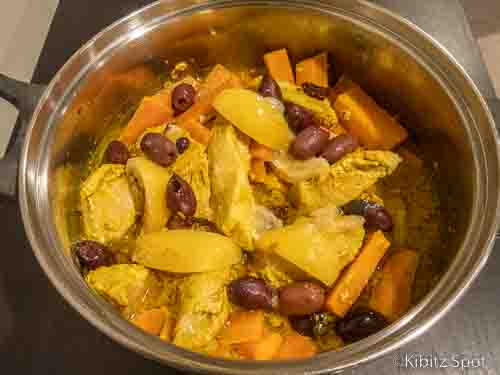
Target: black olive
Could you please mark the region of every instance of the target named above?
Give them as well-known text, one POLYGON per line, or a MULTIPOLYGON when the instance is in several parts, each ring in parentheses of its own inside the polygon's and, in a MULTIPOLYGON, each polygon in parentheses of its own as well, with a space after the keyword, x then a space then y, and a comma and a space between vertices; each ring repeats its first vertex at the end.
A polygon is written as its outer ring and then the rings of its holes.
POLYGON ((167 224, 168 229, 174 230, 179 229, 191 229, 194 223, 192 217, 183 218, 177 215, 172 215, 169 220, 167 224))
POLYGON ((315 282, 303 281, 305 282, 295 282, 281 288, 279 292, 279 307, 282 314, 289 316, 302 316, 311 314, 320 311, 323 307, 325 300, 325 289, 319 283, 315 282))
POLYGON ((393 221, 391 216, 389 212, 381 205, 377 203, 366 200, 354 200, 349 203, 343 207, 344 213, 350 215, 357 215, 362 216, 365 218, 367 226, 380 229, 384 231, 391 231, 393 227, 393 221))
POLYGON ((306 336, 313 337, 314 335, 313 328, 314 330, 314 323, 311 316, 296 316, 294 317, 289 317, 289 320, 292 327, 295 330, 300 334, 306 336))
POLYGON ((177 149, 179 154, 183 154, 189 147, 190 145, 190 141, 188 138, 184 137, 181 137, 177 139, 176 144, 177 149))
POLYGON ((365 338, 385 328, 388 324, 387 320, 380 314, 371 310, 358 310, 339 320, 336 325, 336 333, 346 342, 351 343, 365 338))
POLYGON ((359 146, 358 140, 353 136, 349 134, 343 134, 338 136, 331 140, 325 148, 321 155, 321 157, 325 158, 330 164, 335 163, 347 154, 352 152, 356 150, 359 146))
POLYGON ((233 303, 248 309, 264 309, 269 310, 273 309, 276 303, 275 293, 273 289, 263 280, 251 277, 245 277, 231 282, 228 289, 230 299, 233 303))
POLYGON ((177 114, 183 113, 192 106, 195 100, 196 92, 193 86, 187 83, 183 83, 178 85, 173 89, 171 98, 172 102, 172 106, 176 113, 177 114))
POLYGON ((120 141, 114 139, 108 146, 105 153, 105 162, 113 164, 126 164, 129 158, 130 158, 130 154, 128 149, 126 145, 120 141))
POLYGON ((315 120, 313 115, 310 111, 303 107, 299 105, 289 102, 285 102, 285 116, 288 124, 291 129, 296 132, 299 132, 308 127, 315 125, 315 120))
POLYGON ((261 96, 266 97, 272 97, 279 100, 282 100, 282 94, 280 86, 277 83, 269 74, 266 74, 263 78, 261 84, 259 88, 259 92, 261 96))
POLYGON ((290 147, 290 151, 291 155, 300 160, 304 160, 312 158, 316 156, 322 152, 328 143, 329 136, 328 132, 318 127, 314 126, 310 126, 301 131, 296 137, 292 143, 290 147))
POLYGON ((322 100, 328 96, 329 94, 329 88, 316 85, 312 83, 307 82, 302 84, 302 87, 304 91, 307 95, 317 99, 322 100))
POLYGON ((175 144, 170 140, 161 134, 157 133, 148 133, 141 139, 141 149, 148 158, 154 162, 165 167, 170 165, 176 161, 177 155, 177 150, 175 144))
POLYGON ((369 227, 373 227, 381 229, 383 231, 390 232, 393 228, 393 223, 392 218, 388 211, 384 207, 380 206, 378 207, 370 207, 366 209, 365 214, 366 223, 369 227))
POLYGON ((169 181, 167 188, 167 205, 170 210, 174 213, 180 213, 187 217, 191 217, 195 214, 197 206, 197 202, 195 194, 190 185, 183 179, 179 175, 174 174, 169 181))
POLYGON ((73 245, 73 251, 78 259, 81 266, 89 270, 93 270, 99 267, 109 265, 111 262, 112 254, 109 248, 103 244, 95 241, 88 240, 84 240, 78 242, 73 245))

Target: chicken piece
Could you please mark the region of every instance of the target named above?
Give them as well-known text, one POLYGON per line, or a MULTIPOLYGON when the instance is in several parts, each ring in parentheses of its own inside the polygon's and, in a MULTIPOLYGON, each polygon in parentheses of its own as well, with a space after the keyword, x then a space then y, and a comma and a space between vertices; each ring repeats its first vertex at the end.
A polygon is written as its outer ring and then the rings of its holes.
POLYGON ((127 233, 135 223, 137 214, 133 193, 129 186, 125 172, 125 167, 121 165, 111 164, 104 164, 92 174, 87 179, 83 184, 80 193, 80 208, 82 215, 83 233, 86 238, 105 243, 120 239, 127 234, 127 233))
POLYGON ((208 147, 209 171, 212 190, 212 196, 211 200, 214 211, 214 221, 219 229, 246 250, 254 250, 253 242, 256 235, 256 206, 255 201, 248 177, 250 166, 250 156, 248 147, 238 136, 233 126, 223 124, 219 124, 214 127, 211 141, 208 147))
POLYGON ((359 150, 348 155, 330 167, 329 174, 325 177, 319 177, 297 183, 290 191, 290 198, 295 206, 298 207, 300 212, 306 214, 311 212, 316 209, 329 205, 342 206, 358 197, 366 190, 372 186, 380 179, 393 173, 396 169, 402 160, 397 154, 389 151, 369 151, 359 150))
POLYGON ((288 193, 289 187, 282 181, 273 173, 267 173, 263 181, 259 183, 252 185, 254 195, 256 203, 264 206, 268 208, 284 207, 288 207, 288 193))
POLYGON ((180 287, 180 297, 178 319, 174 331, 174 344, 187 349, 201 351, 214 339, 227 320, 230 311, 230 307, 227 295, 227 285, 232 280, 233 273, 230 267, 225 270, 195 274, 185 278, 180 287))
POLYGON ((126 307, 133 303, 138 296, 144 296, 149 288, 154 284, 156 285, 154 277, 150 270, 140 265, 132 264, 119 264, 107 267, 101 267, 90 272, 86 277, 86 281, 91 288, 108 300, 122 307, 126 307))

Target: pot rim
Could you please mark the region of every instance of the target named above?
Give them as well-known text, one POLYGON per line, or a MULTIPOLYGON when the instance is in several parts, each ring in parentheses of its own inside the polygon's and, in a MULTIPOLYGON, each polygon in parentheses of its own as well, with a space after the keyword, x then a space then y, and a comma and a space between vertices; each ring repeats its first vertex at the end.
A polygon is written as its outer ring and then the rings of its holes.
MULTIPOLYGON (((257 369, 254 361, 229 361, 205 356, 163 343, 165 356, 159 356, 150 348, 159 345, 159 340, 142 332, 123 320, 117 321, 113 310, 102 301, 92 301, 92 306, 84 301, 91 292, 87 290, 70 289, 61 271, 51 265, 49 254, 34 229, 37 223, 30 199, 32 178, 27 172, 28 168, 31 137, 43 105, 51 95, 63 72, 98 41, 125 23, 170 1, 160 0, 136 11, 110 25, 81 47, 56 74, 42 97, 32 118, 23 148, 20 165, 19 186, 21 212, 27 235, 37 258, 45 273, 61 295, 89 322, 109 337, 128 348, 145 356, 176 367, 206 373, 229 374, 248 374, 252 373, 271 374, 281 371, 288 373, 306 373, 314 374, 341 370, 373 360, 394 351, 422 334, 448 312, 468 289, 486 263, 492 248, 500 221, 498 216, 488 222, 483 230, 481 251, 477 248, 476 260, 471 264, 465 277, 459 281, 455 280, 453 289, 445 285, 454 280, 453 271, 463 252, 463 244, 456 257, 437 285, 401 319, 379 333, 337 352, 323 353, 309 360, 259 363, 257 369), (441 303, 409 331, 398 332, 402 328, 412 322, 417 315, 422 315, 432 299, 436 299, 441 303), (339 354, 352 352, 353 348, 364 348, 366 353, 362 358, 337 360, 339 354), (396 336, 375 348, 375 344, 380 344, 384 338, 389 338, 397 332, 396 336), (446 295, 438 296, 444 290, 446 295)), ((466 83, 474 99, 478 101, 489 123, 491 132, 496 140, 496 160, 497 170, 500 162, 499 138, 495 128, 493 118, 484 99, 471 79, 457 61, 441 44, 414 24, 389 10, 363 0, 351 1, 374 14, 387 17, 393 22, 413 33, 428 44, 447 61, 466 83)), ((209 8, 230 7, 245 5, 298 7, 314 9, 326 14, 340 12, 333 4, 315 0, 297 1, 267 1, 263 0, 245 1, 216 0, 211 2, 195 2, 164 15, 165 20, 209 8)), ((393 30, 386 30, 384 37, 403 43, 402 36, 394 35, 393 30)), ((477 199, 474 208, 473 222, 484 222, 485 217, 480 217, 477 199)), ((366 18, 366 14, 357 15, 353 22, 359 24, 366 18)), ((475 195, 482 191, 487 197, 486 187, 478 185, 475 195)), ((484 143, 480 145, 481 161, 487 160, 484 154, 484 143)), ((496 187, 500 186, 500 171, 496 170, 496 187)), ((427 63, 410 50, 410 53, 427 67, 427 63)), ((496 208, 500 207, 500 194, 496 192, 496 208)), ((475 152, 475 169, 479 168, 478 156, 475 152)), ((463 243, 468 243, 472 234, 468 233, 463 243)), ((36 186, 36 193, 43 193, 43 189, 36 186)), ((407 49, 412 42, 405 41, 407 49)), ((362 25, 369 28, 377 25, 362 25)), ((147 25, 154 23, 152 18, 147 25)))

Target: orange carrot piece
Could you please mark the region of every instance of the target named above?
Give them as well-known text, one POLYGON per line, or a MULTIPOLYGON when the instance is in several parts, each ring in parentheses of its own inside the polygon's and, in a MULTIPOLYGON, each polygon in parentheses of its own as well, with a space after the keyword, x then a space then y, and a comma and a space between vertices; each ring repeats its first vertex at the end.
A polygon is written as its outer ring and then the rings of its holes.
POLYGON ((262 311, 244 311, 231 314, 228 325, 221 331, 220 340, 223 344, 237 344, 247 342, 254 342, 259 341, 263 337, 265 330, 265 326, 264 315, 262 311))
POLYGON ((172 119, 173 117, 173 111, 169 99, 170 95, 166 95, 166 93, 162 93, 151 97, 144 97, 132 118, 122 132, 119 139, 126 144, 133 144, 137 139, 146 129, 160 125, 172 119))
POLYGON ((211 132, 208 128, 201 124, 201 122, 197 121, 193 118, 183 122, 182 127, 188 131, 193 139, 198 142, 205 145, 209 143, 211 136, 211 132))
POLYGON ((251 163, 250 178, 250 179, 255 182, 262 183, 266 180, 267 173, 265 165, 265 161, 261 159, 253 159, 251 163))
POLYGON ((287 81, 293 83, 295 82, 294 74, 292 68, 286 48, 267 53, 264 56, 264 61, 269 73, 274 80, 279 81, 287 81))
POLYGON ((328 56, 326 52, 324 52, 316 56, 306 59, 302 61, 296 65, 296 84, 301 85, 304 83, 312 83, 319 86, 324 87, 328 87, 328 56))
POLYGON ((273 359, 285 360, 306 359, 314 356, 318 351, 317 346, 311 338, 303 336, 296 334, 291 334, 286 336, 285 335, 283 342, 276 355, 273 359))
POLYGON ((215 98, 225 89, 241 87, 242 85, 240 79, 233 73, 221 65, 216 65, 209 74, 205 82, 199 89, 193 106, 185 112, 177 117, 175 121, 178 126, 183 127, 190 132, 191 136, 200 143, 207 144, 210 138, 210 130, 205 127, 202 123, 204 116, 207 116, 213 109, 212 104, 215 98))
POLYGON ((343 273, 340 277, 327 298, 326 303, 326 309, 343 318, 358 298, 370 279, 380 261, 390 246, 390 242, 385 237, 382 231, 380 230, 369 235, 359 255, 343 273))
POLYGON ((261 340, 254 342, 247 342, 239 344, 236 349, 241 356, 248 359, 259 360, 271 360, 276 355, 280 348, 283 342, 283 337, 278 333, 270 332, 265 335, 261 340))
POLYGON ((242 84, 241 79, 235 74, 221 64, 217 64, 208 75, 205 83, 201 88, 198 96, 202 99, 205 94, 211 93, 215 90, 222 90, 230 88, 241 88, 242 84))
POLYGON ((172 90, 179 84, 184 83, 188 83, 196 87, 196 81, 191 77, 186 77, 186 78, 178 82, 171 87, 162 90, 153 96, 144 98, 140 104, 134 115, 122 132, 119 139, 126 144, 133 144, 144 131, 149 128, 161 125, 173 119, 174 113, 171 101, 172 90))
POLYGON ((140 312, 131 320, 132 323, 146 332, 156 336, 160 335, 160 333, 165 323, 166 313, 165 309, 161 308, 157 308, 140 312))
POLYGON ((392 254, 385 263, 382 270, 382 275, 380 280, 373 289, 369 304, 372 309, 380 313, 384 316, 391 322, 397 320, 407 312, 411 305, 412 289, 418 264, 418 255, 414 250, 403 249, 392 254))
POLYGON ((408 136, 408 132, 388 113, 382 108, 367 94, 355 83, 344 77, 343 77, 334 89, 331 98, 335 110, 339 116, 341 124, 350 132, 357 137, 362 145, 369 149, 377 149, 390 150, 405 141, 408 136))
POLYGON ((270 148, 254 141, 252 141, 250 147, 250 153, 252 158, 256 159, 260 159, 264 161, 271 161, 273 158, 273 150, 270 148))

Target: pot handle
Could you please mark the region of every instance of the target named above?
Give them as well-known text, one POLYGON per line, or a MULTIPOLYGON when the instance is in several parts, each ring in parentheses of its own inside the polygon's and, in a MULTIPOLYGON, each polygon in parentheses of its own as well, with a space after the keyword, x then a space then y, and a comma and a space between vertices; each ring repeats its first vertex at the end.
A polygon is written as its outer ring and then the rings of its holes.
POLYGON ((6 76, 0 73, 0 98, 4 99, 16 107, 19 111, 19 117, 13 130, 7 151, 4 156, 0 161, 0 194, 12 198, 16 198, 17 186, 17 181, 19 160, 25 136, 29 126, 31 118, 35 110, 39 100, 44 92, 46 87, 41 85, 22 82, 6 76))

